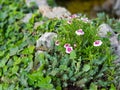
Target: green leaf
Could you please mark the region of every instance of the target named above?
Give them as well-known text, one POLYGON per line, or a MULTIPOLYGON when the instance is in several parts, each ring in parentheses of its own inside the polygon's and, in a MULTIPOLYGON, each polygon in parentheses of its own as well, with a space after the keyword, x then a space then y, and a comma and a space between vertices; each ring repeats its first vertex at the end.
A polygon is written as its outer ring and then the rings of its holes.
POLYGON ((18 51, 18 47, 14 47, 16 48, 11 48, 10 51, 10 56, 11 56, 15 55, 18 51))
POLYGON ((19 68, 18 66, 13 66, 12 71, 13 75, 15 72, 16 74, 19 68))
POLYGON ((83 72, 84 71, 86 72, 90 70, 90 65, 86 64, 85 64, 83 68, 83 72))
POLYGON ((70 53, 70 59, 75 59, 76 58, 76 54, 74 50, 70 53))
POLYGON ((110 90, 116 90, 116 88, 112 83, 111 86, 110 90))
POLYGON ((29 53, 33 53, 33 52, 35 48, 36 47, 32 45, 31 44, 28 48, 29 53))
POLYGON ((90 86, 90 90, 97 90, 97 84, 96 86, 93 82, 90 86))
POLYGON ((62 87, 61 86, 57 86, 56 89, 57 90, 62 90, 62 87))
POLYGON ((4 55, 5 51, 0 51, 0 57, 4 55))
POLYGON ((16 58, 18 59, 14 61, 14 65, 17 65, 21 63, 21 58, 16 58))
POLYGON ((9 55, 9 54, 1 60, 0 61, 0 67, 4 67, 10 56, 9 55))
POLYGON ((4 90, 2 88, 2 84, 0 84, 0 90, 4 90))

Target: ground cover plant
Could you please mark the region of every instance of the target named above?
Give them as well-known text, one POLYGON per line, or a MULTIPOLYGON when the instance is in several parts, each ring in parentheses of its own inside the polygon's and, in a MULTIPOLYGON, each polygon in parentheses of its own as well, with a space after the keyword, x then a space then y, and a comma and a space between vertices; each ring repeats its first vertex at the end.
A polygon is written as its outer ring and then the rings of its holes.
POLYGON ((62 20, 55 19, 49 20, 42 17, 42 15, 35 10, 31 10, 33 7, 27 8, 24 1, 25 0, 12 0, 14 1, 6 0, 1 0, 0 3, 1 6, 0 11, 0 90, 60 90, 67 89, 72 86, 82 90, 90 89, 91 90, 115 90, 114 78, 115 72, 113 61, 115 59, 110 47, 109 36, 105 38, 98 37, 97 29, 100 23, 99 20, 95 20, 91 21, 84 16, 79 16, 73 15, 66 19, 60 19, 62 20), (53 46, 54 44, 54 49, 50 51, 46 51, 40 54, 35 54, 36 50, 35 47, 36 41, 44 32, 54 32, 58 34, 58 37, 54 39, 53 46), (20 20, 25 16, 25 14, 30 12, 33 13, 32 17, 28 23, 24 23, 20 20), (44 21, 44 24, 35 29, 34 26, 34 22, 44 21))

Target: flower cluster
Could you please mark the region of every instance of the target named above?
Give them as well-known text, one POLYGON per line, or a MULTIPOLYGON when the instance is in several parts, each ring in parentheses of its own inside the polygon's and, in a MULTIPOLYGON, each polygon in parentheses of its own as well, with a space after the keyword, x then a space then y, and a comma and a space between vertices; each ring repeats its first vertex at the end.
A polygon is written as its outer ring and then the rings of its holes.
POLYGON ((83 18, 83 17, 79 20, 81 20, 86 23, 89 23, 91 21, 87 18, 83 18))
POLYGON ((65 50, 66 48, 66 53, 68 53, 68 54, 72 52, 73 50, 73 49, 70 44, 66 43, 64 46, 65 50))
MULTIPOLYGON (((66 53, 68 53, 68 54, 72 52, 73 50, 73 48, 74 46, 75 49, 77 46, 77 44, 74 44, 73 47, 72 46, 68 43, 64 44, 64 46, 65 50, 66 48, 66 53)), ((84 30, 80 28, 81 29, 76 30, 75 33, 75 34, 79 36, 83 36, 85 34, 84 30)), ((102 41, 101 40, 97 40, 93 42, 93 46, 97 47, 102 45, 102 41)), ((69 21, 68 19, 67 23, 70 24, 72 23, 72 19, 75 18, 79 17, 75 14, 73 15, 71 15, 69 21)), ((85 18, 81 17, 81 19, 79 19, 86 23, 91 21, 87 19, 89 18, 85 18)), ((57 40, 55 43, 56 46, 59 46, 60 44, 61 43, 57 40)))
POLYGON ((100 40, 96 40, 93 44, 93 46, 101 46, 102 45, 102 41, 100 40))
POLYGON ((81 29, 77 30, 75 33, 78 35, 84 35, 84 31, 81 29))

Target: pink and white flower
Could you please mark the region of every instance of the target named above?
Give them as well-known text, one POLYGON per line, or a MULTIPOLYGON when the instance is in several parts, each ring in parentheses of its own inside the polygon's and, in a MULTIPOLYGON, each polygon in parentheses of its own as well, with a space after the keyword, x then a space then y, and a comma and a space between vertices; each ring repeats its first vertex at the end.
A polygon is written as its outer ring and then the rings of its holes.
POLYGON ((56 42, 55 40, 55 45, 58 46, 59 46, 60 42, 57 40, 56 42))
POLYGON ((84 31, 81 29, 77 30, 75 33, 78 35, 84 35, 84 31))
POLYGON ((70 47, 70 44, 66 43, 64 46, 64 48, 70 47))
POLYGON ((101 46, 102 45, 102 41, 100 40, 96 40, 93 44, 93 46, 101 46))
POLYGON ((81 20, 86 23, 91 22, 87 19, 89 18, 83 18, 82 16, 81 20))
POLYGON ((73 50, 73 48, 71 47, 66 47, 66 53, 68 53, 68 54, 72 52, 73 50))
POLYGON ((74 44, 74 48, 78 47, 76 46, 78 45, 74 44))
POLYGON ((79 16, 76 14, 74 14, 70 16, 71 20, 73 18, 77 18, 79 16))
POLYGON ((68 20, 67 23, 70 24, 73 22, 70 20, 68 20))

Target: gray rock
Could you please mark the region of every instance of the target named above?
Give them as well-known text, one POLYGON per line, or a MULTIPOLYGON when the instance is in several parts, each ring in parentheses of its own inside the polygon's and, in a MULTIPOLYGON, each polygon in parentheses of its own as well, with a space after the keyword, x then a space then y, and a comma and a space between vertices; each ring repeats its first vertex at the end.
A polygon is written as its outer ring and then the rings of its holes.
POLYGON ((105 24, 101 24, 98 28, 99 29, 98 34, 100 37, 106 37, 109 31, 112 35, 116 35, 115 34, 112 29, 109 25, 104 23, 105 24))
POLYGON ((42 21, 40 22, 35 22, 34 25, 34 29, 38 29, 36 28, 44 23, 43 21, 42 21))
POLYGON ((48 6, 42 6, 44 7, 40 7, 39 10, 43 15, 44 17, 53 18, 64 18, 70 16, 71 14, 67 9, 60 7, 54 7, 53 9, 48 6))
POLYGON ((110 38, 109 38, 111 46, 112 50, 113 48, 114 54, 116 54, 118 57, 116 61, 115 59, 115 63, 116 63, 120 62, 120 45, 118 39, 117 40, 118 35, 115 34, 112 29, 108 24, 101 24, 99 27, 98 35, 101 37, 107 37, 107 33, 110 32, 112 34, 110 38))
POLYGON ((37 41, 36 44, 36 48, 39 49, 41 47, 51 49, 53 49, 53 47, 52 43, 53 39, 57 37, 57 34, 52 32, 47 32, 41 36, 37 41))
POLYGON ((30 7, 32 2, 36 3, 36 4, 38 7, 46 5, 48 5, 47 2, 47 0, 26 0, 26 3, 28 7, 30 7))
POLYGON ((117 16, 120 16, 120 0, 117 0, 113 8, 114 12, 117 16))
POLYGON ((39 54, 43 54, 44 52, 45 51, 38 50, 37 52, 36 50, 35 56, 38 56, 39 54))
POLYGON ((32 13, 27 13, 29 14, 26 14, 24 18, 23 17, 22 22, 26 23, 30 22, 29 21, 32 17, 32 13))
POLYGON ((40 6, 39 9, 40 13, 45 14, 51 12, 52 12, 52 8, 46 5, 42 6, 40 6))
POLYGON ((43 6, 48 6, 47 0, 35 0, 36 3, 38 7, 43 6))
POLYGON ((113 49, 115 54, 118 55, 120 55, 120 51, 118 50, 120 50, 119 45, 119 43, 117 39, 117 35, 113 35, 115 36, 110 37, 110 41, 112 49, 113 49))
POLYGON ((111 12, 113 8, 113 6, 116 0, 107 0, 103 3, 102 8, 103 10, 109 12, 111 12))
POLYGON ((25 0, 27 6, 30 7, 32 2, 35 2, 35 0, 25 0))
POLYGON ((52 11, 52 13, 53 13, 55 17, 60 18, 64 18, 70 16, 71 14, 68 10, 62 7, 54 7, 52 11))

